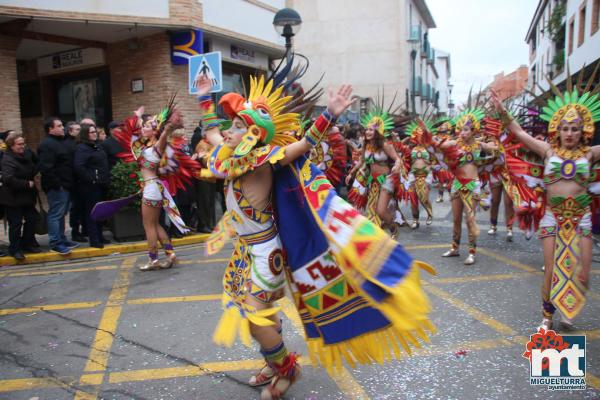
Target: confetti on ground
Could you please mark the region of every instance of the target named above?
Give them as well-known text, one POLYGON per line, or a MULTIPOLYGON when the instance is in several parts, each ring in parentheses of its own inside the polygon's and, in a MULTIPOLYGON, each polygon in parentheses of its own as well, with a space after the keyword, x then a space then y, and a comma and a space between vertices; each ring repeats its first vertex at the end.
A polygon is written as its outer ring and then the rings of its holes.
POLYGON ((454 353, 456 357, 457 358, 461 360, 462 360, 466 357, 468 352, 464 349, 460 349, 454 353))
POLYGON ((35 312, 33 313, 25 315, 27 316, 27 317, 36 315, 38 313, 35 312))

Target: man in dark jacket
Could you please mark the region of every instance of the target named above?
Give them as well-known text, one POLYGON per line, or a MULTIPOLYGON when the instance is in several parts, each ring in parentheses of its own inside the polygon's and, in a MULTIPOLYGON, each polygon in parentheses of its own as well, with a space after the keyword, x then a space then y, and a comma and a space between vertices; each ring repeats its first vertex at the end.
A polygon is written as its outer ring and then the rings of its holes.
POLYGON ((69 191, 73 188, 73 152, 71 147, 65 144, 65 132, 61 120, 56 117, 50 117, 45 120, 44 127, 46 136, 39 145, 38 152, 42 189, 46 192, 48 201, 48 232, 51 250, 63 254, 69 254, 73 248, 79 244, 68 241, 65 236, 65 216, 69 209, 70 197, 69 191))
MULTIPOLYGON (((196 193, 195 198, 197 209, 198 222, 196 228, 197 232, 204 233, 211 233, 216 223, 216 212, 215 208, 216 192, 216 184, 213 182, 198 180, 194 181, 196 193)), ((190 147, 195 154, 201 151, 202 144, 204 137, 201 126, 198 126, 195 130, 190 142, 190 147)))
POLYGON ((115 130, 119 129, 120 124, 115 121, 111 121, 108 126, 107 139, 101 143, 101 145, 108 158, 109 167, 112 169, 119 159, 117 156, 118 153, 123 152, 123 149, 116 139, 112 136, 115 130))

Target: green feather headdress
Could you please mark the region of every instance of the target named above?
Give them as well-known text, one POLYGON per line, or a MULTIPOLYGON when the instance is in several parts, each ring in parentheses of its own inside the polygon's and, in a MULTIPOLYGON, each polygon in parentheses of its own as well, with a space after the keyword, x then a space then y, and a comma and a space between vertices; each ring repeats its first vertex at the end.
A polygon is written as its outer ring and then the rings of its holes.
POLYGON ((485 119, 485 111, 480 108, 466 108, 461 112, 453 119, 452 123, 455 127, 455 133, 461 133, 462 129, 465 124, 470 123, 474 131, 479 131, 481 128, 481 122, 484 117, 485 119))
MULTIPOLYGON (((589 143, 593 137, 595 130, 594 123, 600 121, 600 85, 593 87, 600 64, 598 61, 592 73, 589 77, 585 86, 583 84, 586 69, 584 64, 579 73, 576 82, 573 82, 568 63, 566 73, 567 77, 566 82, 566 90, 563 94, 547 75, 547 80, 550 86, 551 92, 545 95, 537 96, 531 92, 528 92, 533 95, 537 104, 545 103, 539 118, 548 123, 548 138, 551 143, 556 143, 558 139, 558 133, 560 122, 573 122, 577 121, 581 123, 583 127, 582 129, 585 143, 589 143)), ((544 93, 544 91, 537 83, 537 87, 544 93)))
POLYGON ((376 107, 368 112, 368 113, 361 118, 361 125, 365 128, 371 127, 381 135, 386 136, 386 132, 394 128, 394 121, 392 117, 388 113, 388 112, 378 107, 376 107))

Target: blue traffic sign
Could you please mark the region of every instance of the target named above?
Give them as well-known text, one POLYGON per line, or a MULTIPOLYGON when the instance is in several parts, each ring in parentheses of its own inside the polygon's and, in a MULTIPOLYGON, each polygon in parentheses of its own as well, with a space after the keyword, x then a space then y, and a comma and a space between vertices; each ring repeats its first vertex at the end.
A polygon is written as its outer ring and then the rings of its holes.
POLYGON ((217 51, 218 52, 212 52, 190 57, 189 60, 189 81, 188 85, 190 94, 197 94, 197 89, 194 83, 203 75, 212 80, 213 86, 211 93, 221 92, 223 88, 222 75, 222 71, 221 52, 217 51))

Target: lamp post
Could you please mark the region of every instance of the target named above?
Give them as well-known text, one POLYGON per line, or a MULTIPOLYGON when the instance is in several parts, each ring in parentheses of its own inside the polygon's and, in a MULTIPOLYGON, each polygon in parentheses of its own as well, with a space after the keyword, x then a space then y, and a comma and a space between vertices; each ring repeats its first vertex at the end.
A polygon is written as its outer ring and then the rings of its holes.
POLYGON ((278 34, 279 34, 285 38, 286 56, 286 61, 291 63, 292 37, 299 32, 302 22, 302 20, 298 12, 290 8, 285 8, 280 10, 275 14, 273 22, 274 27, 278 34))
POLYGON ((411 85, 411 110, 414 115, 416 112, 415 96, 418 89, 416 87, 417 80, 416 77, 416 60, 417 52, 419 45, 420 38, 418 39, 410 39, 409 42, 411 45, 411 53, 410 51, 412 72, 411 74, 412 78, 411 85))
POLYGON ((452 95, 453 84, 449 82, 447 85, 449 93, 448 105, 449 115, 451 117, 453 117, 453 114, 454 104, 451 97, 452 95))

